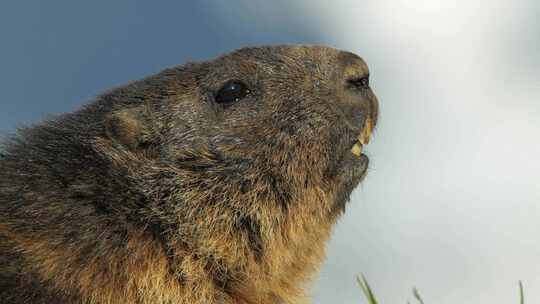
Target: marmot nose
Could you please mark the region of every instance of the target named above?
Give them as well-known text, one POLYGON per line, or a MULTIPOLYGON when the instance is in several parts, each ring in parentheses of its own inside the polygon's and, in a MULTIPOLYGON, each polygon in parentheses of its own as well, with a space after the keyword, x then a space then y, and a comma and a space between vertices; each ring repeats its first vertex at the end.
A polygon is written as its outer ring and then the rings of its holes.
POLYGON ((378 101, 370 86, 369 71, 367 65, 363 59, 357 55, 353 53, 343 51, 339 53, 339 64, 340 68, 338 74, 338 87, 342 88, 339 100, 339 106, 345 115, 347 122, 358 128, 366 124, 368 119, 374 127, 377 121, 378 111, 378 101))

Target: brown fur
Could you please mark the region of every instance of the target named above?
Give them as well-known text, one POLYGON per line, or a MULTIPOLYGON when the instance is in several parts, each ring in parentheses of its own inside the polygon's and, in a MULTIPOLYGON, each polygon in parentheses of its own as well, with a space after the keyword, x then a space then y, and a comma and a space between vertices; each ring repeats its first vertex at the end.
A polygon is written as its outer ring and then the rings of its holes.
POLYGON ((376 122, 378 111, 376 98, 368 87, 353 86, 351 81, 368 76, 366 64, 357 55, 319 46, 274 46, 242 49, 207 62, 194 63, 170 69, 104 94, 80 110, 21 130, 6 142, 0 156, 0 303, 304 303, 306 286, 324 259, 324 246, 353 189, 366 174, 367 156, 355 157, 349 151, 368 119, 376 122), (215 97, 221 86, 230 79, 243 81, 251 91, 248 96, 227 105, 217 103, 215 97))

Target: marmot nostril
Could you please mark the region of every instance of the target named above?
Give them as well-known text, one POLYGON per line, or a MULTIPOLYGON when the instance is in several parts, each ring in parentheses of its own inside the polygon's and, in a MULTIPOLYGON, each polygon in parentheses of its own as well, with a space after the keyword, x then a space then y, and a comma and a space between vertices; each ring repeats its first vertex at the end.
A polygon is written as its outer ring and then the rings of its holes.
POLYGON ((369 88, 369 76, 364 76, 362 77, 354 77, 347 80, 346 85, 351 88, 358 89, 365 89, 369 88))

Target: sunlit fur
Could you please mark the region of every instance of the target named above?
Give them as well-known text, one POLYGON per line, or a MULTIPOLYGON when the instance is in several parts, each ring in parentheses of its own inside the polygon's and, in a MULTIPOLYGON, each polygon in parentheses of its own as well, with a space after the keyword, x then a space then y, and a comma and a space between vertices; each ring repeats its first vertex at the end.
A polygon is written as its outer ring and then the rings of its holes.
POLYGON ((354 91, 346 86, 348 77, 366 76, 368 72, 364 62, 353 54, 319 46, 273 46, 242 49, 207 62, 193 63, 165 70, 158 74, 110 91, 81 109, 21 130, 6 141, 0 155, 0 300, 6 303, 304 303, 306 287, 323 261, 325 243, 351 192, 366 174, 367 158, 353 157, 349 150, 367 118, 377 121, 377 101, 371 90, 354 91), (213 96, 230 79, 244 82, 252 92, 245 98, 228 105, 215 104, 213 96))

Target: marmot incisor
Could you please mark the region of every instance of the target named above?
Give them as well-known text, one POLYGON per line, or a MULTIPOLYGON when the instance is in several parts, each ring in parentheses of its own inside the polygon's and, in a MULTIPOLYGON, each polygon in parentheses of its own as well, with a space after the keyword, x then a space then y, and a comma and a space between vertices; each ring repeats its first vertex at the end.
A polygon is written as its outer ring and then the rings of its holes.
POLYGON ((210 61, 186 64, 112 90, 79 110, 20 130, 6 141, 0 152, 0 303, 304 303, 303 289, 323 260, 325 244, 353 189, 365 175, 369 160, 360 150, 367 143, 378 117, 378 102, 369 85, 367 66, 361 58, 351 53, 321 46, 286 45, 244 48, 210 61))

